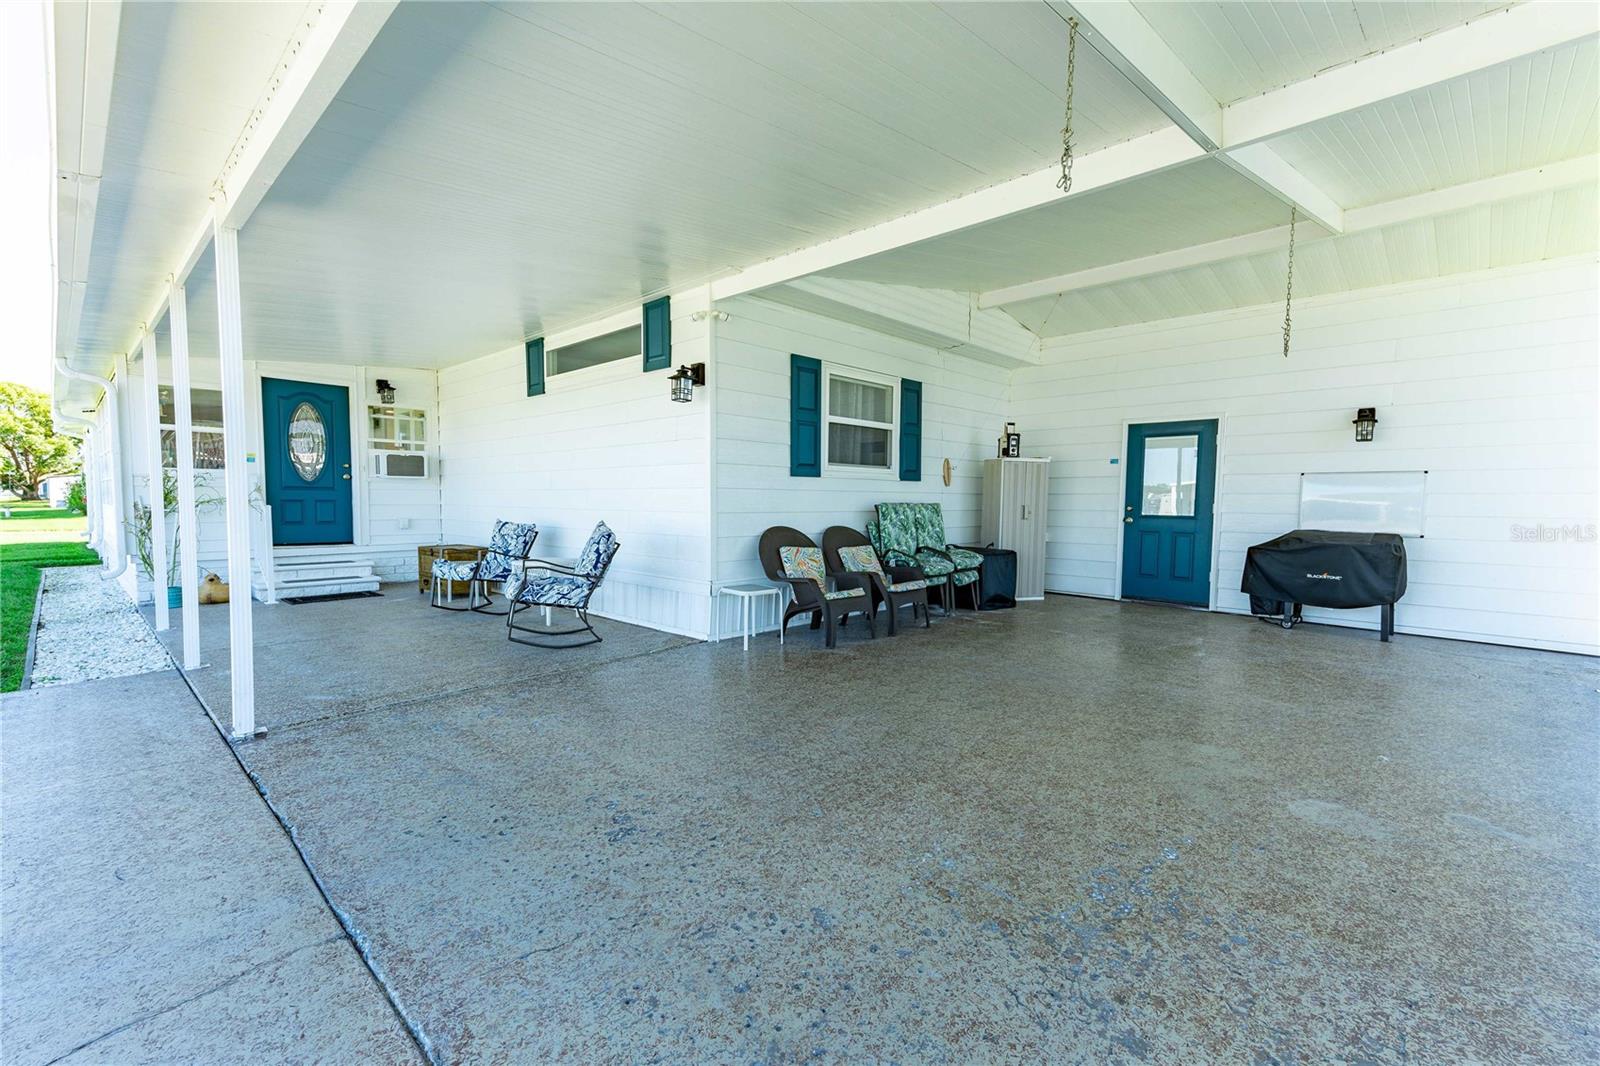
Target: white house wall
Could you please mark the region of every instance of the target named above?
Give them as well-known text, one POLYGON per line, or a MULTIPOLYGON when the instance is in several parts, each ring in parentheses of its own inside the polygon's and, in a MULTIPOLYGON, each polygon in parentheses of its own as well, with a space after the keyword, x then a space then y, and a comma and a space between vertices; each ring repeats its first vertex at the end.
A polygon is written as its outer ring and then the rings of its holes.
MULTIPOLYGON (((524 348, 522 344, 439 372, 440 416, 443 465, 443 529, 445 541, 484 544, 497 518, 536 522, 540 529, 535 555, 575 557, 597 521, 608 522, 622 546, 592 604, 596 614, 679 633, 704 637, 708 622, 708 426, 705 402, 684 405, 670 401, 667 372, 644 373, 637 357, 548 378, 544 396, 526 396, 524 348)), ((675 301, 673 328, 675 356, 705 327, 678 312, 675 301)))
MULTIPOLYGON (((766 580, 756 554, 760 532, 773 525, 792 525, 820 542, 824 529, 837 523, 863 530, 880 501, 933 501, 942 504, 947 534, 954 542, 975 539, 980 526, 982 459, 992 456, 1005 420, 1007 372, 995 366, 754 297, 744 297, 718 304, 730 317, 717 325, 714 367, 716 441, 717 583, 766 580), (819 479, 790 476, 790 354, 801 354, 832 364, 923 382, 922 480, 907 483, 892 475, 840 475, 825 471, 819 479), (946 457, 954 464, 951 485, 945 487, 941 474, 946 457)), ((738 622, 731 606, 723 606, 724 633, 738 622)))
MULTIPOLYGON (((1600 650, 1597 472, 1597 265, 1591 256, 1296 302, 1292 354, 1281 354, 1282 307, 1223 312, 1045 341, 1043 367, 1018 369, 1012 376, 1010 409, 1021 426, 1025 453, 1053 457, 1047 587, 1054 591, 1112 597, 1117 591, 1125 424, 1217 416, 1220 420, 1213 598, 1220 611, 1247 612, 1248 600, 1238 589, 1245 548, 1298 526, 1298 476, 1304 471, 1428 469, 1426 538, 1408 540, 1409 588, 1396 613, 1398 631, 1592 653, 1600 650), (1378 407, 1376 440, 1356 444, 1350 420, 1359 406, 1378 407), (1516 530, 1543 525, 1556 540, 1521 540, 1516 530)), ((1375 627, 1376 608, 1352 612, 1306 611, 1307 618, 1375 627)))
MULTIPOLYGON (((351 458, 358 518, 353 544, 277 550, 277 554, 345 554, 373 561, 374 573, 383 581, 408 581, 416 579, 416 547, 439 542, 441 531, 437 387, 434 371, 403 368, 251 363, 247 405, 251 420, 247 453, 258 457, 250 477, 259 503, 263 472, 260 415, 260 378, 264 376, 346 385, 352 393, 351 458), (386 377, 397 389, 396 405, 423 409, 430 428, 430 475, 419 479, 381 478, 372 475, 367 439, 366 406, 377 402, 375 381, 386 377)), ((133 500, 151 501, 145 461, 148 426, 143 389, 143 364, 131 366, 127 387, 121 390, 125 469, 132 491, 126 498, 130 516, 133 500)), ((201 509, 197 526, 199 566, 228 580, 225 511, 218 506, 201 509)), ((220 390, 219 367, 215 358, 191 357, 192 388, 220 390)), ((222 470, 196 470, 197 494, 203 498, 223 496, 222 470)), ((170 358, 164 351, 159 359, 161 383, 171 384, 170 358)), ((138 587, 137 598, 149 598, 148 581, 138 587)), ((124 588, 135 595, 130 575, 124 575, 124 588)), ((175 518, 168 518, 169 539, 175 535, 175 518)))

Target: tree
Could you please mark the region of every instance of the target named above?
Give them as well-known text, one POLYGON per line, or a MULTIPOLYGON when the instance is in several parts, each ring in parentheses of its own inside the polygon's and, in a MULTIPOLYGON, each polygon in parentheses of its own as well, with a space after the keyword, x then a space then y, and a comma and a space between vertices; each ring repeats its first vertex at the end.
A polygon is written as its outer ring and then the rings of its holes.
POLYGON ((70 473, 78 470, 77 445, 74 439, 55 433, 49 398, 44 393, 16 383, 0 381, 0 487, 25 500, 35 499, 40 479, 53 474, 70 473))

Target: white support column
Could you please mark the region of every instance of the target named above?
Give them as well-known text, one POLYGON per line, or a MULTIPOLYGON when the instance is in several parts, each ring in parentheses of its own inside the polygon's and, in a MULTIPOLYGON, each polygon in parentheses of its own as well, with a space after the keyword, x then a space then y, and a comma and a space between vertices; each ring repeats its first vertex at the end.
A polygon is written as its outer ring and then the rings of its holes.
POLYGON ((169 296, 169 314, 172 338, 173 389, 175 416, 175 439, 179 541, 179 583, 182 590, 183 669, 190 670, 200 667, 198 593, 198 522, 194 471, 190 373, 187 330, 186 296, 183 281, 174 279, 169 296))
POLYGON ((219 199, 214 220, 214 246, 218 308, 218 332, 223 408, 224 460, 228 572, 230 589, 229 606, 232 735, 237 738, 252 736, 255 731, 252 595, 250 484, 245 461, 247 428, 245 367, 243 362, 240 282, 238 252, 238 230, 224 224, 225 203, 219 199))
POLYGON ((151 581, 156 631, 167 631, 170 627, 170 615, 167 597, 167 581, 168 565, 163 463, 160 435, 159 396, 159 359, 154 330, 148 326, 142 339, 142 368, 146 434, 145 463, 148 476, 148 502, 150 507, 151 581))

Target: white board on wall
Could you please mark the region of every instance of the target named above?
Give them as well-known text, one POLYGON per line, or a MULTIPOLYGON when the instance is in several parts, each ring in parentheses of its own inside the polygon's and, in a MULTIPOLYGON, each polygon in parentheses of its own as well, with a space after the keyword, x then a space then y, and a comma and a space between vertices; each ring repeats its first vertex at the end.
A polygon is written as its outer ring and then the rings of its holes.
POLYGON ((1385 532, 1415 537, 1424 536, 1427 470, 1408 471, 1314 472, 1301 474, 1299 528, 1360 532, 1385 532))

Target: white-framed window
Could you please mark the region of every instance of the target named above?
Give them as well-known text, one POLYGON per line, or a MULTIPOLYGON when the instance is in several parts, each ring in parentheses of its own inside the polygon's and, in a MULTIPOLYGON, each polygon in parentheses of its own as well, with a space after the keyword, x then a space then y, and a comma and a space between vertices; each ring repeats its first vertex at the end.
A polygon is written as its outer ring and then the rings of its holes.
POLYGON ((626 359, 640 359, 642 355, 642 326, 634 325, 626 328, 553 349, 546 353, 546 375, 550 377, 626 359))
MULTIPOLYGON (((196 470, 219 470, 224 468, 222 395, 219 390, 191 388, 190 397, 193 444, 193 465, 196 470)), ((176 469, 176 436, 174 391, 170 385, 160 385, 158 391, 159 420, 163 466, 168 469, 176 469)))
POLYGON ((428 475, 427 450, 427 418, 424 410, 390 405, 373 405, 368 407, 368 447, 371 453, 373 474, 377 477, 422 478, 428 475))
POLYGON ((892 474, 895 470, 899 412, 897 379, 852 368, 825 364, 823 388, 823 443, 825 468, 836 472, 892 474))

